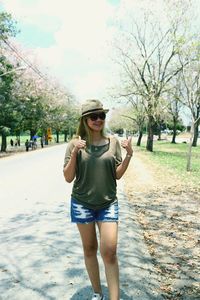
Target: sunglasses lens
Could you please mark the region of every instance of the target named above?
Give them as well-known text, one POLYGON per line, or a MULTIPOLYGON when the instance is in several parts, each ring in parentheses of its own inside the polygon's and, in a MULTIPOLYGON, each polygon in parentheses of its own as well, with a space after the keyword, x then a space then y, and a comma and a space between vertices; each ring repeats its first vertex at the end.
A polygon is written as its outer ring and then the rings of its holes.
POLYGON ((102 113, 96 114, 96 113, 89 115, 89 117, 92 121, 96 121, 98 118, 102 120, 105 120, 106 116, 106 115, 103 111, 102 113))
POLYGON ((101 120, 105 120, 106 116, 107 115, 103 112, 98 115, 98 116, 101 120))

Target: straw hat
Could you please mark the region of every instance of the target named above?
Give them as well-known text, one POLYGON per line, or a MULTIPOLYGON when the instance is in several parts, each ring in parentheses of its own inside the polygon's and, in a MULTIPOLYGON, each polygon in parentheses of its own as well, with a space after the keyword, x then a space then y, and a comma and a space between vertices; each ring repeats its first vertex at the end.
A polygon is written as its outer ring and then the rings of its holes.
POLYGON ((99 100, 93 99, 91 100, 87 100, 82 104, 81 111, 81 117, 88 115, 92 113, 105 112, 106 114, 109 110, 110 109, 105 109, 104 110, 103 105, 99 100))

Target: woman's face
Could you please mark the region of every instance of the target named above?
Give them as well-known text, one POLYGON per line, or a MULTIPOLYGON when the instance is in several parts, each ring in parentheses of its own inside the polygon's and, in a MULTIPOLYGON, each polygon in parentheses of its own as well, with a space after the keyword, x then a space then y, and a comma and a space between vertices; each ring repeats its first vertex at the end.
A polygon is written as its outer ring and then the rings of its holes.
POLYGON ((101 113, 92 113, 91 115, 87 116, 87 121, 86 119, 88 127, 93 131, 97 132, 101 132, 103 130, 105 122, 106 114, 103 112, 99 112, 101 113))

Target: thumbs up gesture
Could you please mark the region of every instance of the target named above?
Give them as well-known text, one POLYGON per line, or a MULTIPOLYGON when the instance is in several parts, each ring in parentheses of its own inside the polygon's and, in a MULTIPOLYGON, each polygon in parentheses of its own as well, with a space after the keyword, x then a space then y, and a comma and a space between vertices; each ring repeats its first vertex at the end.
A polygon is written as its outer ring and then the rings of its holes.
POLYGON ((124 140, 121 142, 121 146, 127 151, 127 155, 128 155, 132 156, 133 152, 132 145, 132 137, 130 137, 132 136, 128 137, 128 139, 124 140))
POLYGON ((76 153, 80 150, 80 149, 85 148, 86 144, 86 141, 81 139, 80 135, 78 138, 74 143, 74 147, 75 145, 74 150, 76 153))

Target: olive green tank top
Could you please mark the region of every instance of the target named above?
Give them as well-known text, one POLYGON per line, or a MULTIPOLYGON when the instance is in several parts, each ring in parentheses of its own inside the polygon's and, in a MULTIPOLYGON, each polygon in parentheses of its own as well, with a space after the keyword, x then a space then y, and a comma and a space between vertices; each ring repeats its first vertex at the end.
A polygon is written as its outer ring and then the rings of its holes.
MULTIPOLYGON (((84 149, 79 150, 77 155, 76 168, 76 176, 73 184, 72 195, 78 202, 88 208, 97 209, 105 208, 111 203, 117 199, 116 190, 117 185, 116 182, 116 167, 121 164, 122 161, 121 150, 119 142, 115 137, 110 137, 108 143, 104 145, 100 146, 91 145, 84 149)), ((74 141, 76 140, 71 140, 68 144, 66 150, 64 162, 64 166, 66 166, 71 157, 71 153, 74 147, 74 141)))

